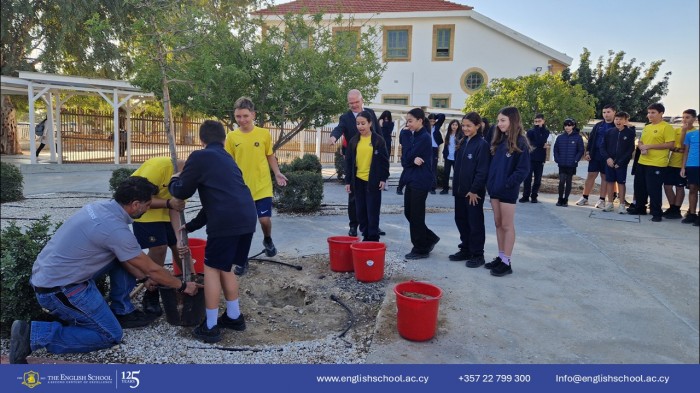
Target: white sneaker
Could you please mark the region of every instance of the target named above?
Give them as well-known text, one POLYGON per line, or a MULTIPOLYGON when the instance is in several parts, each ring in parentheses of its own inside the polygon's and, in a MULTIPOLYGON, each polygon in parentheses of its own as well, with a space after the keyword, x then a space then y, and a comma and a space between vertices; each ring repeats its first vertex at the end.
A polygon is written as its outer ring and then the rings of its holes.
POLYGON ((599 199, 597 203, 596 201, 595 208, 599 209, 603 209, 605 206, 605 201, 601 199, 599 199))
POLYGON ((627 209, 624 204, 620 204, 619 209, 619 214, 628 214, 627 209))
POLYGON ((614 205, 612 202, 608 202, 603 209, 604 212, 612 212, 614 209, 614 205))
POLYGON ((578 206, 588 205, 588 199, 581 197, 576 203, 577 207, 578 206))

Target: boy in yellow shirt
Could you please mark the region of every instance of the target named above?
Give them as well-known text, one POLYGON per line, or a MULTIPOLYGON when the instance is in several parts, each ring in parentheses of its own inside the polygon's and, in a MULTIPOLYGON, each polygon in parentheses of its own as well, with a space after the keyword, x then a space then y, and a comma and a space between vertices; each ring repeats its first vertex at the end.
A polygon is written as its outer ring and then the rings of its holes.
POLYGON ((234 159, 242 173, 244 181, 250 190, 255 203, 258 217, 264 236, 263 244, 265 248, 265 254, 269 257, 275 256, 277 251, 271 237, 271 216, 273 191, 271 178, 269 174, 270 168, 273 172, 278 186, 286 186, 288 179, 280 171, 276 158, 273 153, 270 131, 254 125, 255 115, 255 107, 251 99, 247 97, 241 97, 234 103, 234 116, 239 128, 227 134, 225 142, 225 149, 234 159))
POLYGON ((672 126, 664 121, 662 117, 666 107, 659 103, 648 105, 647 112, 647 117, 650 123, 644 127, 638 146, 641 153, 635 174, 639 178, 635 185, 635 197, 637 209, 633 214, 640 214, 645 207, 648 198, 653 222, 662 222, 662 199, 663 175, 669 159, 669 150, 673 148, 675 143, 675 132, 672 126))

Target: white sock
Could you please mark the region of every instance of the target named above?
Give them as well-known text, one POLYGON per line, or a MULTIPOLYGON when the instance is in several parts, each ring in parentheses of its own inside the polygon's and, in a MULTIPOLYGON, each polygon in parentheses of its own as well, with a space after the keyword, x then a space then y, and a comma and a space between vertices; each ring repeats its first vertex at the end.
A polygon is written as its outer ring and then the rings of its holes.
POLYGON ((502 260, 506 265, 510 265, 511 259, 511 257, 509 256, 504 255, 504 259, 503 257, 502 260))
POLYGON ((505 258, 505 256, 504 251, 499 250, 498 256, 502 259, 500 260, 504 260, 505 258))
POLYGON ((239 299, 235 299, 237 300, 230 301, 226 301, 227 307, 227 316, 232 319, 237 319, 240 315, 239 299))
POLYGON ((207 324, 207 328, 210 329, 214 327, 217 323, 218 313, 218 308, 214 308, 216 309, 206 309, 207 324))

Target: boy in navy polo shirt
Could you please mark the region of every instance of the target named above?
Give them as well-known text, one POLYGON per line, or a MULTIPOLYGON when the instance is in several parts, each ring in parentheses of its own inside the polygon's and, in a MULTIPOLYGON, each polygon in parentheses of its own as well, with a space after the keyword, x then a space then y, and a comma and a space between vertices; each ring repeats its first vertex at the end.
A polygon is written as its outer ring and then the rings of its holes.
POLYGON ((616 128, 607 131, 605 138, 604 143, 601 147, 601 154, 606 158, 605 179, 607 186, 608 201, 603 210, 609 212, 614 211, 614 195, 615 183, 617 183, 620 198, 619 213, 623 215, 627 213, 624 203, 625 197, 627 170, 628 165, 632 158, 634 151, 635 132, 626 125, 629 118, 629 114, 623 111, 615 113, 614 123, 616 128))

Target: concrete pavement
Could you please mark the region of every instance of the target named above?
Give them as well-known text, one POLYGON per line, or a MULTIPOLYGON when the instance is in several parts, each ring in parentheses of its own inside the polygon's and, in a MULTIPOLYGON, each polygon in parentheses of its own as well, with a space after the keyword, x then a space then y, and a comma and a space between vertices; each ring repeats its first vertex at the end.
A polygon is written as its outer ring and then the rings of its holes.
MULTIPOLYGON (((485 268, 467 269, 462 262, 450 262, 446 256, 456 251, 459 240, 451 211, 427 214, 427 224, 442 239, 428 259, 408 262, 400 277, 391 277, 376 326, 376 332, 367 363, 699 363, 699 286, 698 282, 699 228, 672 220, 652 224, 647 216, 628 216, 602 212, 591 207, 555 207, 556 195, 542 194, 540 204, 518 204, 516 211, 516 243, 513 259, 513 274, 502 278, 491 277, 485 268), (437 336, 428 342, 414 343, 400 338, 396 330, 395 284, 410 279, 432 282, 442 289, 437 336)), ((327 253, 326 237, 347 233, 347 216, 298 216, 278 215, 273 220, 276 245, 283 253, 327 253)), ((49 192, 107 192, 111 169, 81 165, 81 170, 68 168, 24 169, 26 195, 49 192)), ((401 255, 411 251, 407 223, 402 214, 382 214, 381 221, 388 252, 401 255)), ((342 205, 347 200, 343 188, 339 183, 325 183, 324 203, 342 205)), ((492 212, 486 208, 487 260, 493 258, 497 251, 492 212)), ((438 194, 428 196, 428 207, 453 207, 452 197, 438 194)), ((391 191, 383 193, 383 205, 401 206, 403 199, 391 191)), ((400 168, 392 166, 392 184, 396 181, 400 168)), ((544 173, 556 172, 556 167, 548 162, 544 173)), ((254 245, 262 240, 257 232, 254 245)), ((325 170, 326 178, 334 171, 325 170)))

